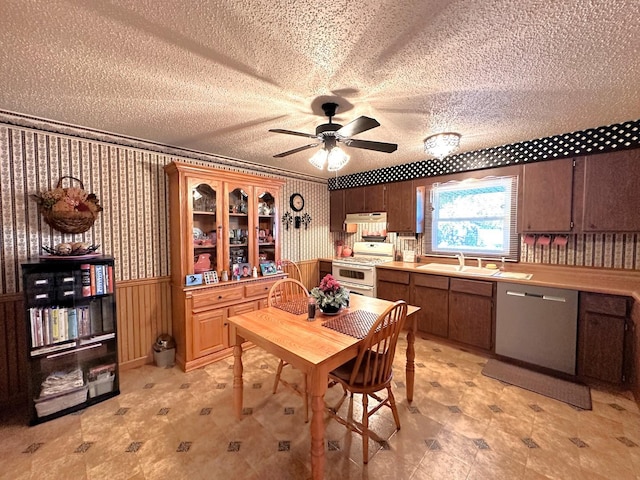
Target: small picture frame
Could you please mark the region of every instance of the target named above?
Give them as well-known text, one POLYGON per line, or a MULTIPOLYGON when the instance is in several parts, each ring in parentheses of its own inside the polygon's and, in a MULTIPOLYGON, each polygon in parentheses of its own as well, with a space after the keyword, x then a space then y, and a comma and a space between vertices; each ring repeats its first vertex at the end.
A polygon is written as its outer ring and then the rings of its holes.
POLYGON ((260 263, 260 267, 262 275, 264 276, 273 275, 278 273, 276 267, 275 263, 272 261, 268 261, 266 262, 260 263))
POLYGON ((209 284, 218 283, 219 281, 218 276, 216 271, 207 271, 203 273, 204 277, 204 280, 205 284, 209 284))
POLYGON ((190 286, 201 285, 203 282, 203 274, 191 274, 186 276, 186 286, 190 286))
POLYGON ((248 263, 241 263, 243 264, 239 264, 239 272, 240 278, 250 278, 252 275, 251 265, 248 263))

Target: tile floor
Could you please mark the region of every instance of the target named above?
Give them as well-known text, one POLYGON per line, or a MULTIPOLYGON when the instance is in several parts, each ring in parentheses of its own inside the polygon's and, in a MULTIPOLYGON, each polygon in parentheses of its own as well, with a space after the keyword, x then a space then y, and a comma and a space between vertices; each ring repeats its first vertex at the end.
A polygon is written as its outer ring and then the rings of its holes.
MULTIPOLYGON (((236 422, 232 409, 232 358, 186 374, 175 368, 161 368, 150 365, 122 372, 120 395, 78 413, 28 428, 23 414, 0 413, 0 480, 86 479, 133 480, 152 479, 304 479, 310 477, 309 431, 299 397, 282 387, 274 396, 271 391, 277 359, 256 348, 245 351, 245 417, 236 422)), ((592 390, 593 411, 583 411, 557 401, 482 376, 483 357, 423 339, 416 340, 416 395, 410 407, 404 397, 404 340, 397 350, 395 388, 403 428, 395 433, 390 411, 385 408, 375 415, 374 428, 386 442, 382 446, 372 441, 369 465, 362 466, 361 438, 328 419, 326 479, 486 479, 569 480, 640 479, 640 411, 629 395, 592 390)), ((288 367, 286 373, 294 382, 300 374, 288 367)), ((335 398, 341 394, 335 387, 327 397, 335 398)))

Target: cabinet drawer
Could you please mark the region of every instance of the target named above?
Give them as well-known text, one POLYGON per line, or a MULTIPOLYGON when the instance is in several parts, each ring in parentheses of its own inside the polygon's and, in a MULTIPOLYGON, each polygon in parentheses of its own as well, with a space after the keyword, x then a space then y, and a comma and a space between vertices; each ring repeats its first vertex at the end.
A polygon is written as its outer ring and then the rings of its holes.
POLYGON ((75 272, 60 272, 55 274, 56 294, 58 299, 61 300, 71 299, 82 296, 81 276, 79 271, 75 272))
POLYGON ((449 277, 445 276, 433 275, 429 275, 413 274, 413 281, 415 286, 420 286, 438 289, 447 290, 449 289, 449 277))
POLYGON ((490 297, 493 296, 493 291, 494 283, 490 282, 452 278, 450 280, 450 290, 457 292, 490 297))
POLYGON ((24 289, 28 292, 45 291, 51 289, 54 285, 54 277, 51 273, 47 272, 48 273, 36 273, 26 274, 24 277, 24 289))
POLYGON ((409 284, 410 274, 409 272, 381 269, 377 269, 377 280, 408 285, 409 284))
POLYGON ((581 297, 581 302, 584 309, 586 311, 624 317, 627 315, 627 297, 590 293, 583 293, 581 297))
POLYGON ((199 293, 193 295, 193 309, 196 310, 213 306, 222 303, 230 301, 243 299, 244 287, 240 285, 239 286, 220 288, 216 288, 199 293))
POLYGON ((258 309, 258 305, 257 302, 247 302, 230 306, 228 310, 228 316, 230 317, 235 315, 239 315, 244 313, 254 311, 258 309))
POLYGON ((245 286, 245 297, 263 296, 267 296, 271 288, 276 282, 260 282, 258 283, 253 283, 245 286))

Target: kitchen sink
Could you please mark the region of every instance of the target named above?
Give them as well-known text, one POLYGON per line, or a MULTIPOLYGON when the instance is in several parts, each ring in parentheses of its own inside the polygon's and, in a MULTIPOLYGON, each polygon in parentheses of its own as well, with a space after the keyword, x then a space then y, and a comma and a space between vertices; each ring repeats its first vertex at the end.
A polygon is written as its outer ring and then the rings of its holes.
POLYGON ((429 263, 418 267, 419 269, 443 273, 457 273, 465 275, 482 276, 492 276, 497 274, 500 270, 481 267, 468 266, 460 267, 459 265, 438 263, 429 263))

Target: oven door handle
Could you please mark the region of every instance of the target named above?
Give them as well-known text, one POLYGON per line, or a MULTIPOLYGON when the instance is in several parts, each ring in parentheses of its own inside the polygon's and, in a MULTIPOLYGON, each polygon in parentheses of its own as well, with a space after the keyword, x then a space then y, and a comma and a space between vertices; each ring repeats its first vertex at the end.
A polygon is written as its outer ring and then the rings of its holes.
POLYGON ((353 270, 363 271, 365 272, 374 271, 375 267, 371 266, 365 267, 361 267, 351 264, 338 264, 334 263, 333 265, 338 268, 348 269, 353 270))

